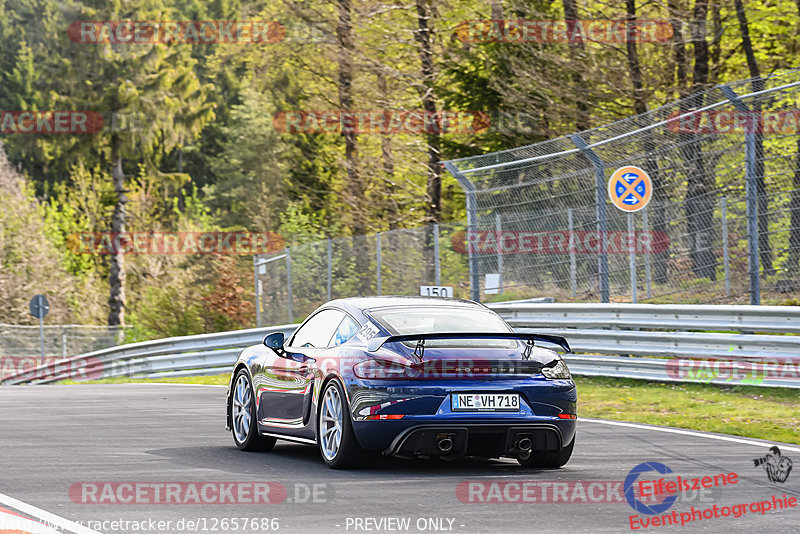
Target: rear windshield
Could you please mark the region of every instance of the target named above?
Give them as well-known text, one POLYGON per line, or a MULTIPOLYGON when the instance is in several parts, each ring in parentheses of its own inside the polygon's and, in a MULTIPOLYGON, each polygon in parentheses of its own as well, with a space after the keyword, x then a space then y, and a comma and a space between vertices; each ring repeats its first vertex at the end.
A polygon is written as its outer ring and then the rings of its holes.
MULTIPOLYGON (((436 306, 437 307, 392 308, 374 309, 370 311, 371 316, 393 334, 458 333, 464 332, 475 333, 505 333, 511 331, 505 322, 492 312, 478 309, 436 306)), ((426 347, 476 347, 513 348, 517 346, 514 340, 460 339, 456 340, 426 340, 426 347)), ((406 345, 414 346, 415 342, 410 342, 406 345)))

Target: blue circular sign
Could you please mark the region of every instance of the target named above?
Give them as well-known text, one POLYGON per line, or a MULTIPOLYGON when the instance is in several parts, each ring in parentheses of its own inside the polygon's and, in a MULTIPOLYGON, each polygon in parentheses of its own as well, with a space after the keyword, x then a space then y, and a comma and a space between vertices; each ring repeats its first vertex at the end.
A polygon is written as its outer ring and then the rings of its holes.
POLYGON ((641 210, 648 204, 652 197, 653 187, 651 180, 645 171, 635 166, 627 166, 617 169, 612 175, 608 184, 608 191, 609 197, 613 204, 619 209, 626 212, 635 212, 641 210))
POLYGON ((672 470, 664 464, 656 462, 646 462, 638 465, 630 471, 624 482, 624 494, 629 505, 635 510, 640 513, 651 515, 655 515, 663 513, 671 507, 677 499, 677 495, 671 495, 665 498, 661 503, 651 504, 646 504, 637 499, 634 490, 635 484, 640 474, 652 471, 662 474, 672 473, 672 470))

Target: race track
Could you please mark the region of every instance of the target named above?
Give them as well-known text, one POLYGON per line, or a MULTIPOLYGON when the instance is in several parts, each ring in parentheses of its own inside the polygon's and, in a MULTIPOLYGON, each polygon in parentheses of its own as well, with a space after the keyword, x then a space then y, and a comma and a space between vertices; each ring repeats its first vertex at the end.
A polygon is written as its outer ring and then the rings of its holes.
MULTIPOLYGON (((460 532, 464 533, 597 532, 631 531, 631 516, 638 522, 675 513, 679 524, 653 527, 650 532, 797 532, 800 506, 779 509, 772 497, 800 500, 800 446, 777 444, 797 465, 784 483, 770 482, 763 467, 755 467, 752 459, 764 456, 775 443, 694 432, 580 419, 574 458, 563 468, 555 471, 524 469, 512 460, 461 459, 454 462, 382 459, 367 471, 332 471, 324 465, 316 448, 279 441, 272 453, 244 453, 237 450, 224 426, 224 387, 148 384, 113 385, 0 387, 0 532, 11 532, 25 520, 13 514, 62 525, 51 529, 29 520, 20 532, 342 532, 460 532), (703 490, 687 490, 663 513, 651 515, 636 512, 623 497, 624 482, 632 468, 644 462, 658 462, 671 468, 667 481, 725 475, 736 482, 703 490), (137 489, 158 487, 163 483, 179 484, 180 492, 171 503, 153 502, 153 493, 135 495, 137 489), (218 488, 234 485, 233 499, 209 492, 200 504, 190 489, 218 488), (681 528, 680 516, 694 508, 699 513, 681 528), (706 508, 720 517, 698 519, 706 508), (91 503, 107 490, 104 503, 91 503)), ((662 477, 651 472, 641 480, 662 477)))

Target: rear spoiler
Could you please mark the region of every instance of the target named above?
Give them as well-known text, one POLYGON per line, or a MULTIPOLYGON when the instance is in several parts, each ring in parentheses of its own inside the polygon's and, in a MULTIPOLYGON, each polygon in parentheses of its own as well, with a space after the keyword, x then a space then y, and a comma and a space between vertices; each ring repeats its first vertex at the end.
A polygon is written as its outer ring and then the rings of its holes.
POLYGON ((469 339, 508 339, 523 340, 533 343, 540 341, 560 346, 565 352, 571 352, 571 349, 566 339, 560 336, 542 334, 520 333, 513 332, 505 333, 481 333, 460 332, 456 333, 440 333, 408 334, 378 337, 375 337, 367 341, 367 348, 368 352, 375 352, 386 343, 397 342, 434 340, 469 339))

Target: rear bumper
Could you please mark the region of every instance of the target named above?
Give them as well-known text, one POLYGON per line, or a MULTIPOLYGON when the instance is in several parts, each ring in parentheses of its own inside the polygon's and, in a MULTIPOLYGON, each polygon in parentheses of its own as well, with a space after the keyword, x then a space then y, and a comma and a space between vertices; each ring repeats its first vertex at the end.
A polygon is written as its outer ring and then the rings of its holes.
MULTIPOLYGON (((510 449, 508 445, 519 428, 528 430, 535 445, 538 438, 542 450, 548 450, 556 441, 558 449, 570 443, 574 437, 576 420, 560 418, 564 414, 577 414, 577 396, 574 382, 570 380, 553 380, 517 378, 497 380, 472 380, 429 382, 372 382, 353 380, 348 383, 353 426, 357 441, 364 449, 384 451, 389 454, 406 454, 409 449, 429 450, 427 431, 455 433, 453 450, 459 449, 460 442, 464 440, 467 455, 501 456, 507 454, 510 449), (510 412, 467 412, 453 411, 451 404, 452 392, 466 392, 519 393, 521 402, 519 411, 510 412), (402 415, 399 419, 368 420, 365 415, 382 416, 402 415), (494 454, 483 454, 475 450, 492 450, 494 454), (488 440, 492 445, 479 445, 488 440)), ((417 454, 437 454, 432 451, 417 454)))
POLYGON ((400 433, 383 452, 387 455, 479 456, 495 457, 502 456, 511 456, 529 451, 558 451, 565 445, 561 428, 552 424, 471 424, 467 425, 449 424, 424 424, 410 427, 400 433), (527 439, 530 445, 522 448, 521 444, 527 439))

